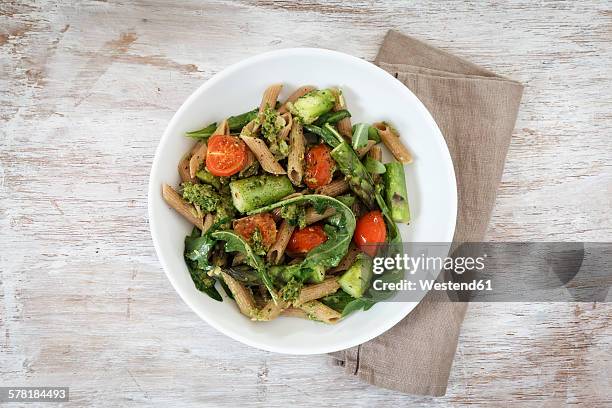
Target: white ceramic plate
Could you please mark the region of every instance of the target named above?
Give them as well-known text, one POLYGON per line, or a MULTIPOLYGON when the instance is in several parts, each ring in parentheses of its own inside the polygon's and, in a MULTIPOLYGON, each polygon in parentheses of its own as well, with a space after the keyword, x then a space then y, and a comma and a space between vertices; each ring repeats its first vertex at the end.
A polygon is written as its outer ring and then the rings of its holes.
POLYGON ((416 303, 379 303, 367 312, 356 312, 334 326, 300 319, 282 317, 270 322, 252 322, 240 313, 232 300, 217 302, 195 289, 183 260, 183 243, 192 226, 165 204, 161 195, 161 184, 178 185, 177 163, 194 142, 183 134, 228 116, 247 111, 258 105, 264 89, 272 83, 282 82, 285 86, 280 101, 299 86, 309 84, 319 87, 337 86, 342 88, 354 123, 387 120, 395 125, 416 160, 406 168, 408 190, 413 221, 409 226, 400 226, 404 241, 423 242, 451 242, 456 219, 457 197, 454 170, 446 144, 433 118, 415 95, 391 75, 369 62, 346 54, 322 49, 296 48, 269 52, 249 58, 220 72, 198 88, 183 104, 173 117, 164 133, 157 149, 150 176, 148 206, 151 232, 156 251, 168 278, 183 300, 206 322, 223 333, 248 345, 270 351, 293 354, 312 354, 332 352, 361 344, 383 333, 402 319, 415 307, 416 303))

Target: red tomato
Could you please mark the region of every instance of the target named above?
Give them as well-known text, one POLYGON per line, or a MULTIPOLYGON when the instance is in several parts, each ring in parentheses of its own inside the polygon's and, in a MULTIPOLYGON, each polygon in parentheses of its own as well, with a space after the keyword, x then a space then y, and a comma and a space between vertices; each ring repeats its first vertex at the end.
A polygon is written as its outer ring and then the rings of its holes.
POLYGON ((323 229, 323 227, 319 225, 312 225, 299 230, 294 231, 286 248, 287 252, 294 255, 304 255, 327 240, 327 236, 323 229))
POLYGON ((305 174, 304 179, 305 183, 309 188, 314 189, 329 184, 332 180, 333 173, 335 168, 335 163, 330 154, 331 149, 325 144, 320 144, 310 148, 307 153, 305 159, 305 174))
POLYGON ((265 248, 270 248, 272 244, 276 241, 277 229, 274 219, 271 214, 267 213, 258 214, 238 219, 233 222, 233 227, 234 231, 248 241, 252 241, 252 237, 256 229, 259 229, 262 237, 262 243, 265 248))
POLYGON ((230 176, 237 173, 244 168, 247 163, 247 148, 244 142, 240 139, 236 137, 225 135, 214 135, 208 139, 208 150, 206 158, 206 167, 210 173, 216 176, 230 176))
POLYGON ((377 210, 367 213, 358 219, 353 239, 354 242, 361 251, 371 256, 375 256, 376 254, 378 244, 383 244, 386 240, 386 226, 381 212, 377 210))

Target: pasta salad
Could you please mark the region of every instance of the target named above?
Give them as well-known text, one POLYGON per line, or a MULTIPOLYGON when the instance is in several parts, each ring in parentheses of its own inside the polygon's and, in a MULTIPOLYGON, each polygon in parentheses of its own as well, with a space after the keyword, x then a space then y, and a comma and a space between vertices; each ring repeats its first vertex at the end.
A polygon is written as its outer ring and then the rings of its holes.
POLYGON ((256 321, 269 321, 281 315, 301 317, 332 324, 355 310, 368 309, 377 301, 367 294, 373 277, 369 265, 378 248, 401 240, 396 223, 410 223, 410 213, 403 165, 413 162, 410 152, 402 143, 396 130, 387 122, 351 124, 351 116, 340 88, 318 89, 312 86, 299 87, 283 102, 277 101, 283 85, 274 83, 265 90, 259 107, 188 133, 197 142, 178 163, 178 172, 182 183, 176 188, 164 183, 161 193, 166 202, 195 227, 184 243, 184 258, 195 287, 217 301, 223 300, 219 290, 235 301, 241 313, 256 321), (382 164, 383 145, 396 160, 382 164))

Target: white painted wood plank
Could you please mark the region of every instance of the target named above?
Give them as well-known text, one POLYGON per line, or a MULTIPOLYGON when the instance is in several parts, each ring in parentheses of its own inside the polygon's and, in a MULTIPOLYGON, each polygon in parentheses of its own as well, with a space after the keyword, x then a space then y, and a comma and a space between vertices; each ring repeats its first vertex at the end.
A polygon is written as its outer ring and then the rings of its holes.
POLYGON ((10 385, 70 385, 72 406, 237 406, 335 405, 374 406, 417 404, 431 406, 506 404, 513 400, 539 406, 578 403, 588 406, 611 404, 612 307, 608 304, 473 304, 464 325, 447 395, 438 399, 407 396, 365 385, 328 364, 326 356, 292 357, 253 350, 223 336, 198 319, 175 294, 159 266, 149 236, 146 212, 146 183, 156 144, 173 112, 198 85, 229 64, 266 50, 297 46, 331 48, 372 60, 387 28, 397 28, 526 84, 525 95, 488 237, 495 240, 578 240, 609 241, 612 236, 611 207, 611 171, 612 89, 612 10, 601 1, 539 3, 520 1, 478 5, 461 2, 395 2, 190 1, 122 2, 81 1, 76 3, 3 1, 0 7, 0 283, 0 383, 10 385))

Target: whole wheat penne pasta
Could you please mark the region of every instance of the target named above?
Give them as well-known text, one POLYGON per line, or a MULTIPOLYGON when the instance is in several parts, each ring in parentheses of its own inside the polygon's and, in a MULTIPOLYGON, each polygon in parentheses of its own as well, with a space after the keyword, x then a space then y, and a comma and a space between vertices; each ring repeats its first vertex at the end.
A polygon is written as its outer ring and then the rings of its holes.
POLYGON ((347 182, 343 179, 338 179, 333 181, 329 184, 318 188, 316 192, 319 194, 328 196, 333 197, 343 194, 349 190, 349 186, 347 182))
POLYGON ((372 140, 368 140, 366 146, 365 146, 361 148, 356 151, 357 154, 360 159, 364 157, 376 143, 376 142, 372 140))
POLYGON ((368 153, 369 157, 380 162, 381 160, 382 162, 382 149, 380 146, 376 146, 376 145, 372 147, 368 153))
POLYGON ((351 244, 347 253, 336 267, 330 269, 325 273, 334 274, 340 272, 346 271, 351 266, 352 266, 355 261, 357 256, 360 252, 355 246, 351 244))
POLYGON ((244 263, 246 259, 245 255, 242 253, 238 253, 240 252, 236 253, 235 254, 232 260, 232 266, 236 266, 244 263))
POLYGON ((293 122, 292 115, 289 113, 285 113, 281 115, 281 116, 285 122, 285 126, 283 127, 279 133, 278 138, 287 141, 289 138, 289 134, 292 128, 293 122))
MULTIPOLYGON (((282 219, 281 215, 282 207, 277 207, 270 212, 277 223, 280 219, 282 219)), ((300 192, 296 192, 291 194, 290 194, 281 199, 281 201, 283 201, 291 198, 298 197, 304 195, 300 192)))
POLYGON ((276 240, 268 252, 267 257, 268 261, 272 264, 279 264, 284 254, 287 245, 295 228, 294 226, 291 226, 287 220, 283 220, 278 230, 276 240))
POLYGON ((272 300, 270 300, 264 305, 262 309, 257 312, 257 316, 252 320, 263 321, 268 321, 272 320, 276 318, 281 314, 283 310, 289 307, 289 303, 281 299, 276 303, 272 300))
POLYGON ((411 153, 407 148, 401 141, 398 134, 389 126, 383 122, 379 122, 373 124, 379 131, 380 138, 385 145, 391 152, 395 158, 399 161, 404 164, 412 163, 413 159, 411 153))
POLYGON ((307 85, 308 86, 303 86, 299 88, 290 95, 285 102, 279 109, 279 113, 284 113, 288 111, 287 105, 287 101, 293 103, 299 98, 316 89, 316 87, 307 85))
POLYGON ((214 223, 215 217, 213 214, 209 213, 204 216, 204 218, 202 232, 202 233, 207 232, 214 223))
POLYGON ((178 168, 179 175, 181 179, 181 182, 195 182, 195 178, 192 178, 190 174, 190 164, 191 152, 189 152, 184 155, 179 163, 178 168))
POLYGON ((241 130, 241 136, 243 135, 247 136, 251 136, 258 133, 260 129, 260 121, 256 118, 246 124, 241 130))
POLYGON ((339 285, 336 277, 326 278, 322 283, 304 286, 301 290, 297 299, 293 304, 294 306, 298 306, 304 303, 314 300, 318 299, 336 292, 339 289, 340 285, 339 285))
POLYGON ((227 119, 225 119, 221 122, 220 122, 216 129, 212 134, 211 136, 218 135, 229 135, 230 133, 229 125, 227 119))
POLYGON ((335 214, 335 210, 332 208, 328 208, 323 211, 323 213, 318 213, 315 209, 311 207, 306 210, 305 217, 305 221, 307 225, 315 223, 325 219, 335 214))
POLYGON ((237 304, 239 309, 242 313, 250 318, 256 317, 257 310, 254 298, 252 294, 249 289, 248 289, 235 279, 225 272, 221 272, 221 275, 231 292, 237 304))
POLYGON ((172 187, 167 184, 162 184, 162 195, 167 204, 168 204, 186 219, 201 230, 204 229, 202 217, 198 216, 198 212, 193 205, 186 202, 172 187))
POLYGON ((313 300, 302 304, 298 307, 302 310, 307 313, 308 317, 312 319, 320 321, 325 323, 332 324, 337 323, 341 318, 341 314, 325 305, 317 300, 313 300))
POLYGON ((295 122, 291 128, 288 161, 287 166, 288 176, 292 183, 297 186, 301 184, 304 170, 304 160, 305 144, 302 126, 300 122, 295 122))
POLYGON ((259 112, 262 114, 266 106, 273 108, 275 107, 278 97, 282 89, 283 84, 273 84, 267 88, 264 92, 260 105, 259 112))
POLYGON ((325 209, 323 213, 319 214, 314 208, 310 208, 306 210, 305 217, 306 224, 309 225, 317 222, 327 218, 335 214, 335 210, 333 208, 329 207, 329 208, 325 209))
POLYGON ((207 151, 207 146, 206 142, 202 141, 197 143, 197 144, 193 151, 193 154, 190 159, 189 164, 189 170, 190 176, 193 180, 195 177, 197 172, 200 168, 205 162, 207 151))
POLYGON ((276 160, 263 140, 255 137, 241 135, 240 137, 246 144, 252 152, 259 162, 264 171, 278 175, 287 173, 276 160))
MULTIPOLYGON (((380 146, 374 145, 370 150, 368 153, 369 157, 380 162, 382 161, 382 149, 380 146)), ((380 174, 374 174, 372 175, 372 179, 375 183, 376 182, 380 180, 380 174)))
MULTIPOLYGON (((339 133, 344 136, 350 139, 352 136, 352 126, 350 118, 344 118, 339 121, 336 124, 339 133)), ((337 89, 334 89, 335 101, 333 110, 336 111, 346 109, 346 102, 341 90, 337 89)))
POLYGON ((290 307, 288 308, 283 310, 281 313, 282 316, 292 317, 308 319, 308 314, 304 311, 298 308, 290 307))

